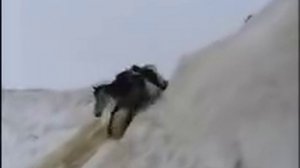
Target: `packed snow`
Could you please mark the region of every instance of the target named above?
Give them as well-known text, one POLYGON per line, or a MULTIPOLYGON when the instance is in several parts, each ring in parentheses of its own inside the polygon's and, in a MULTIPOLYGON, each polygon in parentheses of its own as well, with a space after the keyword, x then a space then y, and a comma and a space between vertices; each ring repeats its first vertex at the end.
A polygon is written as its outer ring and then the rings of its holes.
MULTIPOLYGON (((91 159, 85 158, 84 168, 97 168, 101 167, 114 168, 208 168, 298 168, 298 14, 298 0, 275 0, 260 13, 255 15, 236 33, 184 58, 171 79, 169 87, 161 100, 156 104, 135 118, 124 136, 121 140, 107 140, 99 139, 100 146, 96 145, 95 139, 104 135, 97 134, 99 121, 93 118, 92 111, 94 101, 89 88, 78 90, 63 91, 43 90, 2 90, 2 167, 7 168, 28 168, 40 163, 61 162, 59 153, 64 153, 66 148, 62 148, 66 142, 74 142, 68 148, 81 149, 73 153, 84 153, 81 147, 88 146, 92 142, 96 148, 91 159), (93 138, 80 139, 83 134, 88 136, 91 132, 93 138), (58 157, 53 157, 52 152, 58 157)), ((68 162, 74 162, 71 157, 55 167, 67 167, 68 162)))

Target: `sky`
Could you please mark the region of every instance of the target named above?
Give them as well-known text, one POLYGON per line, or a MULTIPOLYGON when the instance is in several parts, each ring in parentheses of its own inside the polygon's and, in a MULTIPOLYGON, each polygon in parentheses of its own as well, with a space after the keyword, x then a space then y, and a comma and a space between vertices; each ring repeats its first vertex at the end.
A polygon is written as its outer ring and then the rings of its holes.
POLYGON ((101 81, 111 80, 115 74, 134 64, 155 64, 163 75, 170 78, 180 58, 209 44, 214 41, 232 33, 240 28, 248 14, 259 12, 270 0, 220 0, 115 0, 32 0, 4 0, 2 15, 3 20, 2 55, 2 88, 13 88, 18 89, 37 88, 60 89, 72 89, 90 86, 101 81))

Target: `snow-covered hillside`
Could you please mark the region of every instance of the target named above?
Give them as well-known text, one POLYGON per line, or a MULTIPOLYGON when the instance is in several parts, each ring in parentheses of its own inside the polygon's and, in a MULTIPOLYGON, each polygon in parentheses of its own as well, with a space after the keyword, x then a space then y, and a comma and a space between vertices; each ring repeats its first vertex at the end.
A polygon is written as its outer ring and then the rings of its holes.
POLYGON ((25 168, 32 164, 41 158, 46 154, 51 151, 75 133, 79 128, 93 120, 92 111, 93 99, 91 93, 86 89, 81 90, 58 92, 59 91, 45 90, 6 90, 2 91, 2 151, 2 166, 5 168, 25 168))
POLYGON ((136 118, 133 122, 124 138, 120 142, 105 144, 84 168, 107 167, 116 168, 204 168, 298 168, 298 20, 297 11, 298 1, 294 0, 281 1, 276 0, 261 13, 253 17, 239 32, 196 53, 185 59, 178 69, 162 102, 136 118))
MULTIPOLYGON (((240 31, 203 49, 183 59, 181 63, 170 82, 170 86, 161 101, 134 119, 123 139, 116 141, 111 140, 101 145, 97 152, 83 167, 88 168, 97 168, 101 167, 114 168, 252 168, 298 168, 298 29, 298 0, 275 0, 259 14, 251 18, 240 31)), ((55 149, 56 157, 66 150, 60 146, 70 139, 78 143, 68 146, 75 149, 79 146, 83 147, 95 142, 91 139, 81 140, 80 135, 89 135, 89 129, 94 132, 92 110, 93 101, 91 93, 87 88, 82 90, 61 92, 37 90, 33 91, 5 91, 1 94, 3 98, 2 127, 2 144, 4 148, 2 152, 2 167, 7 168, 27 168, 43 159, 48 163, 63 160, 65 165, 56 165, 63 167, 74 160, 69 157, 67 161, 50 155, 44 159, 47 153, 55 149)), ((85 148, 79 148, 74 153, 81 153, 85 148)))

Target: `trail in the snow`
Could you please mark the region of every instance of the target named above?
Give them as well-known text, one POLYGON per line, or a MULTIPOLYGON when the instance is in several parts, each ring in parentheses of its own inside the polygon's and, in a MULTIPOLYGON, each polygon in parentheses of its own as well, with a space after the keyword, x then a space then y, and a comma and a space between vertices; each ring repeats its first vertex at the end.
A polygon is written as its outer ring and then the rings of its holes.
POLYGON ((105 128, 102 123, 98 121, 95 121, 81 129, 72 139, 61 146, 60 145, 57 149, 46 156, 46 160, 44 160, 38 165, 34 167, 38 168, 78 168, 82 167, 87 160, 95 153, 100 145, 106 141, 107 137, 105 128))
POLYGON ((40 168, 79 168, 83 166, 98 149, 100 146, 108 140, 106 129, 107 127, 108 120, 110 116, 110 112, 114 106, 114 102, 110 102, 106 108, 101 119, 96 119, 82 128, 68 141, 54 150, 43 158, 39 164, 33 167, 40 168))

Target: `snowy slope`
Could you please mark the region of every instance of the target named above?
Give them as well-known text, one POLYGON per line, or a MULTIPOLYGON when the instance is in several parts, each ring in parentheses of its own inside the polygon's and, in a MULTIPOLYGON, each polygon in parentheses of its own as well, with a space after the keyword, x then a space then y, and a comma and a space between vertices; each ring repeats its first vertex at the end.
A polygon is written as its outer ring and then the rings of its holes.
MULTIPOLYGON (((170 86, 162 100, 135 119, 122 140, 118 141, 108 141, 102 145, 96 154, 85 164, 84 168, 95 168, 102 167, 117 168, 121 167, 156 168, 207 168, 233 168, 237 167, 246 168, 296 168, 298 164, 298 133, 297 129, 298 115, 298 43, 297 0, 276 0, 261 13, 253 17, 239 32, 213 44, 202 50, 184 58, 171 81, 170 86)), ((91 94, 87 88, 82 90, 61 92, 40 90, 30 91, 5 91, 1 94, 3 98, 2 127, 3 148, 2 163, 3 168, 26 168, 36 163, 54 149, 63 154, 65 149, 56 149, 68 139, 88 144, 94 142, 90 139, 82 141, 78 137, 85 130, 89 133, 84 125, 94 123, 91 113, 93 102, 91 94), (76 130, 82 130, 80 134, 76 134, 76 130)), ((54 159, 50 157, 44 160, 54 159)))
POLYGON ((2 91, 2 155, 2 166, 5 168, 25 168, 44 156, 47 153, 51 151, 75 133, 79 128, 93 120, 92 111, 93 99, 91 93, 86 89, 81 90, 58 92, 59 91, 41 90, 6 90, 2 91))
POLYGON ((223 40, 217 42, 183 60, 174 77, 163 101, 155 107, 150 109, 145 113, 138 116, 133 122, 125 136, 120 142, 111 142, 101 147, 99 151, 88 163, 84 168, 108 167, 119 168, 234 168, 296 168, 298 164, 298 34, 297 0, 282 1, 278 0, 272 3, 261 13, 255 16, 237 33, 223 40))

